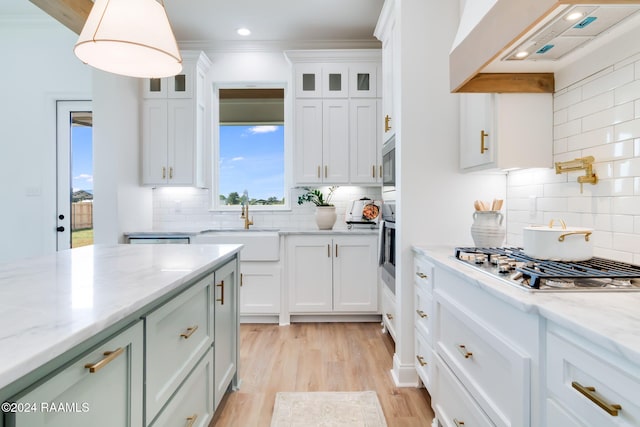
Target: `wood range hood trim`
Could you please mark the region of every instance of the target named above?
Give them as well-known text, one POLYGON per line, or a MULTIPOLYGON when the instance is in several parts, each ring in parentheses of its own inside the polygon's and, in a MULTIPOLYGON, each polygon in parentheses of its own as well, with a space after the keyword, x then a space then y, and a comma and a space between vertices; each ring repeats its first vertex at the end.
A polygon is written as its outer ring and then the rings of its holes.
POLYGON ((35 5, 41 9, 75 33, 79 35, 94 4, 91 0, 29 0, 35 5))
POLYGON ((498 0, 495 4, 469 33, 451 52, 449 57, 450 67, 450 89, 452 93, 479 92, 493 92, 554 93, 554 73, 481 73, 484 68, 507 51, 514 43, 560 7, 579 4, 583 5, 588 4, 601 5, 640 4, 640 0, 586 0, 582 1, 534 0, 498 0))

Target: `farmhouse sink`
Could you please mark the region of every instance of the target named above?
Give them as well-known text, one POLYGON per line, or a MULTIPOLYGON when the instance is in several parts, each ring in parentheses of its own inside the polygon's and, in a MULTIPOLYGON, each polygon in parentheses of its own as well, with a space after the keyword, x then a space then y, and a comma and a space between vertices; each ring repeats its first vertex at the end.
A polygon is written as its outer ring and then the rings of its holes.
POLYGON ((277 228, 263 228, 258 227, 247 230, 243 228, 219 229, 214 229, 204 230, 193 238, 193 244, 240 244, 244 245, 240 255, 241 261, 278 261, 280 249, 280 237, 277 228))

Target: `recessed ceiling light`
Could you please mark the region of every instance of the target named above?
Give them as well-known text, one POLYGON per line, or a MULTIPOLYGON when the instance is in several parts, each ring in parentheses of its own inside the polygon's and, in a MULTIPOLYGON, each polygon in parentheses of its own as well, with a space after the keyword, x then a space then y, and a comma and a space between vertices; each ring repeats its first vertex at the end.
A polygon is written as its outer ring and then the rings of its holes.
POLYGON ((575 12, 568 14, 564 19, 567 21, 572 22, 570 21, 575 21, 583 17, 585 15, 581 12, 575 12))
POLYGON ((240 28, 236 31, 238 35, 243 36, 248 36, 252 33, 251 32, 249 29, 245 28, 240 28))
POLYGON ((520 59, 527 57, 529 54, 529 52, 525 51, 521 51, 517 53, 516 54, 515 56, 520 59))

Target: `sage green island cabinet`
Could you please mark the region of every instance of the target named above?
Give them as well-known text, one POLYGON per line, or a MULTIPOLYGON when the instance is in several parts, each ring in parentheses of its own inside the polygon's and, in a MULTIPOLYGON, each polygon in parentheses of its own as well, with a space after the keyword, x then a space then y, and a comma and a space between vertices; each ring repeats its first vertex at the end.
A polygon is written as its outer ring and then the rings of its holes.
POLYGON ((17 427, 33 427, 37 426, 58 427, 110 427, 114 426, 133 427, 143 426, 143 322, 139 321, 133 325, 79 357, 59 372, 12 399, 16 406, 16 412, 8 413, 8 424, 17 427))

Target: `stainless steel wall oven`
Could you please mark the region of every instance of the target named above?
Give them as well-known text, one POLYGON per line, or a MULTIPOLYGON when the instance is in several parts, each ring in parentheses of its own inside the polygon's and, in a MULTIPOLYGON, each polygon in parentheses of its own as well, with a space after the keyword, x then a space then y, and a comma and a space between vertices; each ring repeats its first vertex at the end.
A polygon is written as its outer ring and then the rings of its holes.
POLYGON ((395 203, 393 202, 383 204, 382 215, 382 220, 380 226, 380 277, 382 281, 389 289, 395 295, 395 271, 396 249, 396 242, 395 203))

